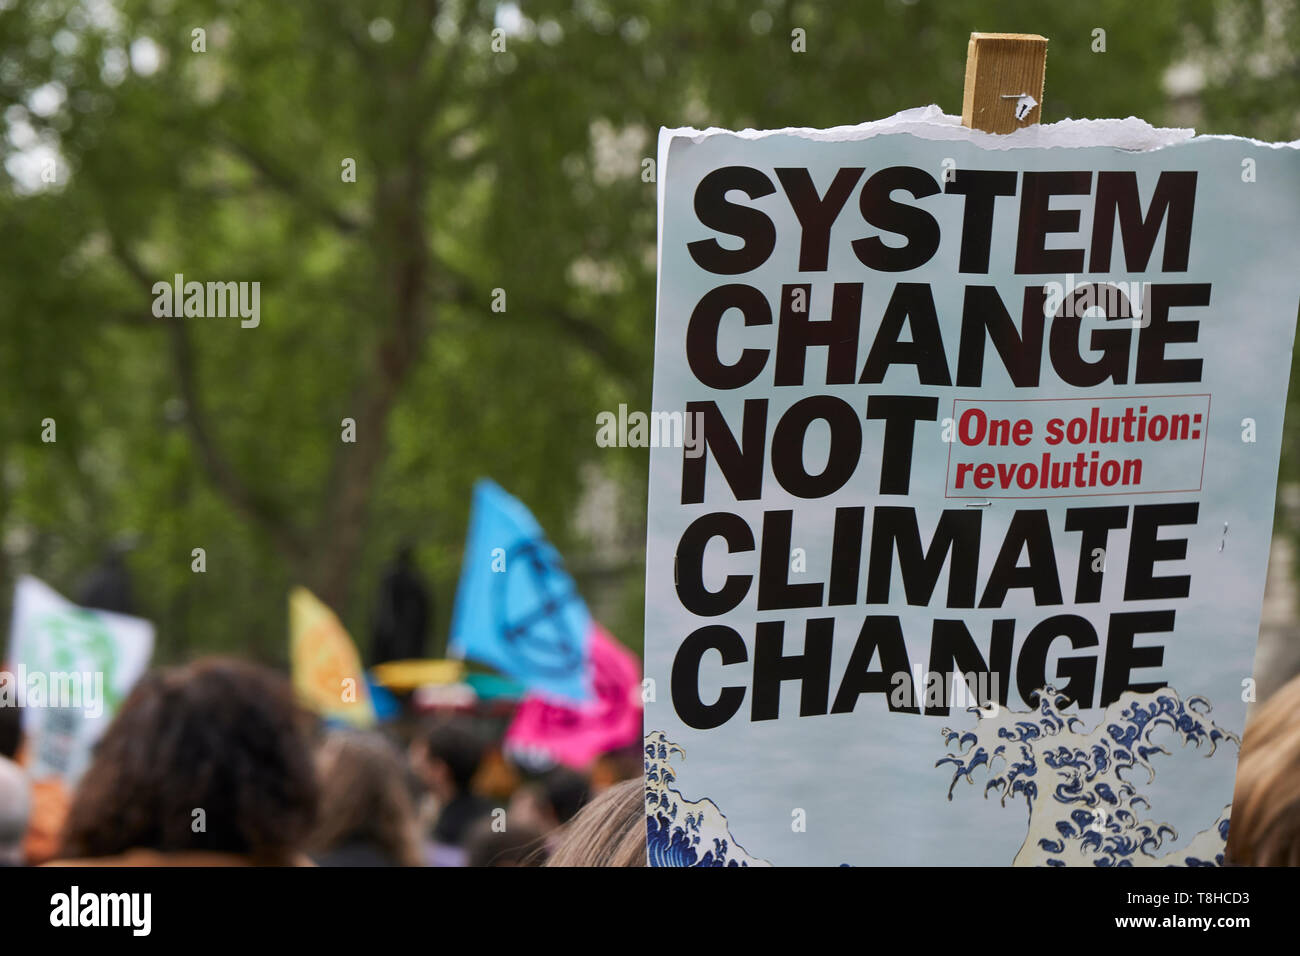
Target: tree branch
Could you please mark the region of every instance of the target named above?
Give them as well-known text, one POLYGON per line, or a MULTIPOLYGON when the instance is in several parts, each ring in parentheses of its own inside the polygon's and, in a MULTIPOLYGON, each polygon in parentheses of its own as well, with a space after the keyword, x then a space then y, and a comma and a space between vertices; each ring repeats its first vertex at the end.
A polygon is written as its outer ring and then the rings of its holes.
MULTIPOLYGON (((635 377, 636 362, 631 352, 607 332, 605 327, 566 308, 549 303, 537 303, 515 313, 541 319, 603 362, 608 369, 626 382, 632 382, 635 377)), ((472 308, 482 308, 492 300, 487 290, 476 289, 475 281, 440 259, 437 263, 438 276, 447 284, 449 298, 458 304, 472 308)))
POLYGON ((242 160, 260 175, 263 180, 290 198, 298 201, 319 215, 343 235, 352 236, 367 229, 367 224, 352 217, 334 207, 327 201, 286 170, 277 166, 263 154, 247 144, 223 133, 218 135, 218 142, 231 153, 242 160))
POLYGON ((188 325, 183 319, 172 323, 171 346, 173 365, 185 410, 184 422, 201 462, 213 484, 231 505, 271 536, 280 552, 296 564, 309 552, 300 536, 285 516, 281 505, 244 482, 219 448, 209 428, 201 400, 198 375, 195 365, 188 325))
POLYGON ((382 332, 368 373, 352 393, 346 413, 357 422, 355 442, 338 444, 325 487, 325 508, 313 538, 319 549, 320 565, 313 577, 321 598, 334 607, 343 607, 363 540, 371 491, 386 451, 388 418, 419 357, 421 345, 429 332, 427 287, 430 258, 424 218, 425 159, 418 145, 420 130, 412 128, 407 145, 407 161, 380 182, 375 192, 376 239, 383 246, 381 260, 388 263, 387 281, 391 305, 391 319, 382 332))
MULTIPOLYGON (((286 518, 279 503, 260 493, 242 479, 219 447, 211 431, 201 398, 201 390, 187 322, 182 318, 174 318, 170 323, 172 366, 185 410, 184 423, 201 465, 213 486, 233 508, 269 535, 284 557, 300 563, 307 550, 298 532, 286 518)), ((113 256, 138 285, 152 294, 153 280, 126 247, 115 236, 110 239, 113 256)), ((138 319, 140 324, 163 323, 151 317, 150 323, 138 319)))

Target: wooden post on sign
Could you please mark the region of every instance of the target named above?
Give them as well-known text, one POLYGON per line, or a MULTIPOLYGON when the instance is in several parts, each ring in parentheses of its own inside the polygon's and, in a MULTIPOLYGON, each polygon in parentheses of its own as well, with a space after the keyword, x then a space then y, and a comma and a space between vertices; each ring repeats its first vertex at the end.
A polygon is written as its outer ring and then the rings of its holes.
POLYGON ((1004 134, 1039 122, 1044 86, 1047 39, 1039 35, 991 33, 972 33, 968 47, 962 113, 962 126, 992 133, 1004 134))

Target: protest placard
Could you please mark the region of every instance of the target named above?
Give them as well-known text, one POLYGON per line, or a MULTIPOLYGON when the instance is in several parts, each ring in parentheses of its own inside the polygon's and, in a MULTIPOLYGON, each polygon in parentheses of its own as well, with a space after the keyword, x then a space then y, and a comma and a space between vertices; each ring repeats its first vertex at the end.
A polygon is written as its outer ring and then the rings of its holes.
POLYGON ((1292 261, 1300 215, 1300 146, 1155 129, 1138 120, 1068 121, 997 136, 966 129, 933 107, 852 128, 758 132, 663 130, 659 147, 659 279, 653 408, 695 417, 704 453, 651 449, 646 594, 646 755, 650 861, 659 864, 1187 864, 1221 862, 1260 616, 1300 279, 1292 261))
POLYGON ((5 682, 0 706, 23 706, 24 757, 32 779, 58 778, 71 788, 88 766, 93 746, 111 722, 133 685, 147 668, 153 650, 154 628, 149 621, 121 614, 78 607, 35 577, 21 576, 16 587, 7 666, 11 667, 12 679, 5 682))

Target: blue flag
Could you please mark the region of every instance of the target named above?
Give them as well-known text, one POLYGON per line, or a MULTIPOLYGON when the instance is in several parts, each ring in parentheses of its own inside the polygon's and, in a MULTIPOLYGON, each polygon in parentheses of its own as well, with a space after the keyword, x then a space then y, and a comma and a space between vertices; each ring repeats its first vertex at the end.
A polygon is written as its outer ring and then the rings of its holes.
POLYGON ((587 664, 591 617, 557 550, 552 546, 534 517, 523 504, 489 480, 479 480, 475 486, 465 553, 453 616, 449 653, 487 663, 537 692, 575 702, 584 702, 591 698, 587 664))

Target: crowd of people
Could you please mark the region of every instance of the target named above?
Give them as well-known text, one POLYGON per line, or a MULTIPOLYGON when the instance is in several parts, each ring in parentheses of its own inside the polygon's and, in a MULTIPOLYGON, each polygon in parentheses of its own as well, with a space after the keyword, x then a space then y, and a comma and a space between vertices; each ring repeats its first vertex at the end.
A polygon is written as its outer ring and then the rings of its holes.
POLYGON ((505 755, 488 719, 471 713, 424 714, 365 730, 326 725, 298 705, 286 680, 274 671, 236 659, 205 658, 186 665, 152 670, 137 684, 95 747, 92 762, 71 793, 61 798, 36 786, 18 761, 23 745, 19 708, 0 706, 0 865, 137 866, 311 865, 344 867, 605 865, 644 866, 644 807, 639 752, 609 754, 584 773, 559 766, 536 772, 515 764, 505 755))
MULTIPOLYGON (((70 795, 39 787, 18 761, 23 743, 19 708, 0 706, 0 865, 145 866, 308 865, 348 867, 645 866, 644 794, 637 753, 609 754, 585 773, 561 767, 531 773, 507 760, 481 717, 465 714, 416 717, 367 731, 325 725, 298 705, 286 680, 274 671, 236 659, 206 658, 186 665, 152 670, 139 682, 97 744, 92 762, 70 795)), ((1267 700, 1246 729, 1239 766, 1226 861, 1234 865, 1300 865, 1300 676, 1267 700)))

